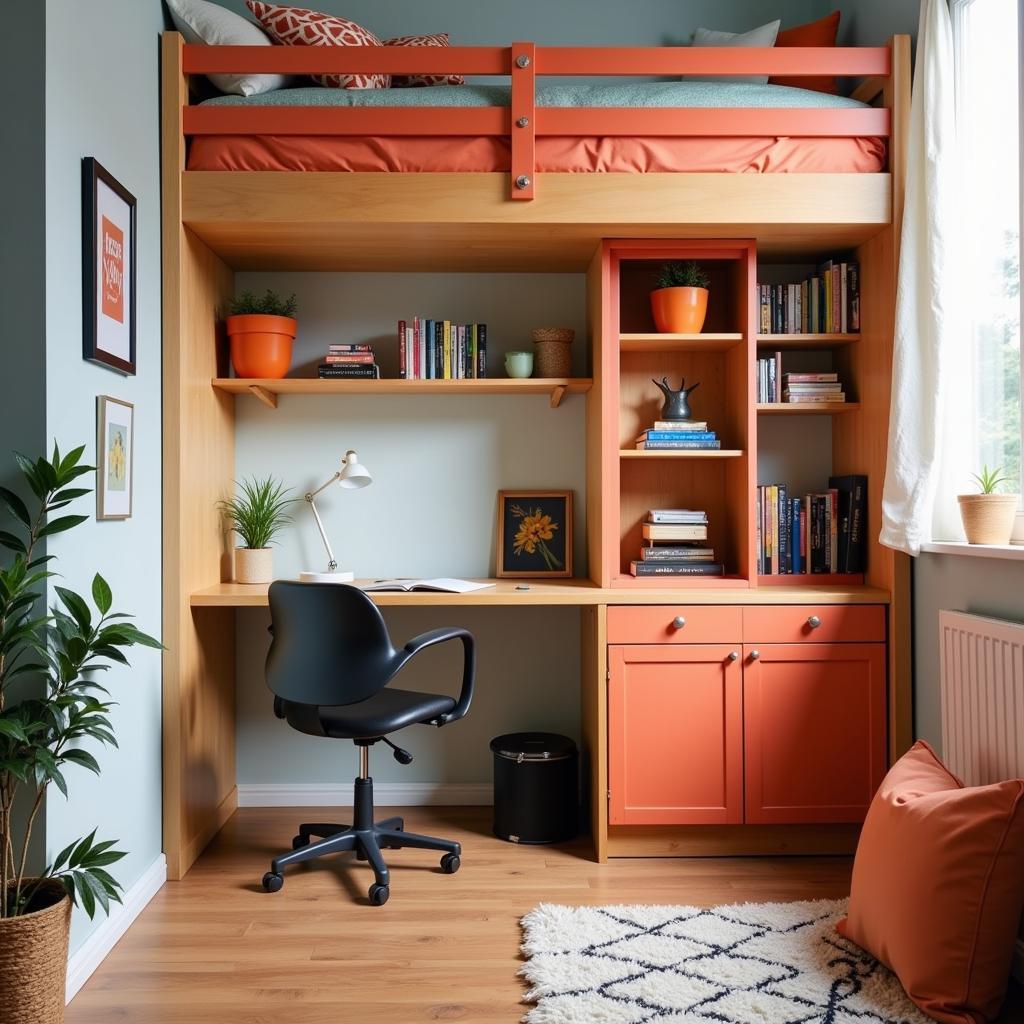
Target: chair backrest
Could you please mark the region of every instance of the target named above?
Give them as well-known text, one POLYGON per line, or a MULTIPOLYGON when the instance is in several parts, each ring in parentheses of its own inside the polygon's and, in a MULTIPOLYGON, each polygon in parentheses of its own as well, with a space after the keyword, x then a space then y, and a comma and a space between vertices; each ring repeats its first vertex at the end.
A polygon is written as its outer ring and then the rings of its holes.
POLYGON ((272 640, 266 663, 266 682, 272 692, 287 701, 318 706, 345 705, 365 700, 384 687, 395 672, 397 656, 381 613, 369 597, 358 588, 341 584, 276 581, 269 588, 272 640))

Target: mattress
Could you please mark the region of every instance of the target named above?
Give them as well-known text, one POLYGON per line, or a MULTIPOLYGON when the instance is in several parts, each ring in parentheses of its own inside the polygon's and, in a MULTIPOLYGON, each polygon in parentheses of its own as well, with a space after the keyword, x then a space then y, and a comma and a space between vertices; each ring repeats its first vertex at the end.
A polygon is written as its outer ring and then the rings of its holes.
MULTIPOLYGON (((683 137, 555 136, 536 139, 536 169, 540 172, 714 172, 803 173, 877 172, 885 168, 886 150, 884 139, 861 137, 683 137)), ((210 136, 193 138, 188 159, 189 170, 256 171, 489 172, 510 170, 510 147, 507 138, 448 136, 210 136)), ((537 86, 537 107, 724 108, 856 108, 864 105, 847 98, 789 87, 729 82, 676 81, 672 82, 576 84, 560 82, 537 86)), ((206 101, 206 105, 360 107, 364 108, 508 106, 508 87, 466 85, 411 89, 355 90, 295 87, 252 97, 221 96, 206 101)))

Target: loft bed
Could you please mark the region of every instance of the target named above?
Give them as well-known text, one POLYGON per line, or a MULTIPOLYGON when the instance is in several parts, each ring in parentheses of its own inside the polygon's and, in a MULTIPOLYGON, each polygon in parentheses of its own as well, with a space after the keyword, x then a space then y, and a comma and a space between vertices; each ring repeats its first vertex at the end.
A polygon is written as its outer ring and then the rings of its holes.
POLYGON ((892 183, 901 179, 910 79, 909 39, 897 36, 883 47, 773 48, 694 48, 543 47, 524 42, 505 47, 229 47, 185 45, 175 32, 164 37, 164 143, 180 169, 181 219, 234 267, 245 269, 415 269, 426 266, 471 269, 483 263, 504 269, 583 269, 600 237, 756 234, 763 251, 800 251, 822 242, 853 248, 891 223, 899 200, 892 183), (196 103, 190 81, 212 73, 363 73, 485 76, 508 84, 369 90, 293 88, 253 97, 217 97, 196 103), (809 78, 826 75, 857 82, 848 98, 781 86, 716 81, 717 77, 753 74, 809 78), (637 76, 675 79, 636 83, 637 76), (578 85, 581 75, 601 83, 578 85))

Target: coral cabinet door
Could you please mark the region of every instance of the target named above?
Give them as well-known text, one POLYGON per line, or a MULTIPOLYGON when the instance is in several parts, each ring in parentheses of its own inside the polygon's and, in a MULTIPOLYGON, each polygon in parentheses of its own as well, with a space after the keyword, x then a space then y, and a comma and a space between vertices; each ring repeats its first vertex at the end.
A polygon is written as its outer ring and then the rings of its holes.
POLYGON ((862 821, 886 769, 886 645, 878 643, 847 644, 772 644, 744 647, 744 692, 746 819, 747 823, 838 823, 862 821))
POLYGON ((609 645, 609 824, 726 824, 743 822, 741 655, 739 645, 637 645, 609 645))

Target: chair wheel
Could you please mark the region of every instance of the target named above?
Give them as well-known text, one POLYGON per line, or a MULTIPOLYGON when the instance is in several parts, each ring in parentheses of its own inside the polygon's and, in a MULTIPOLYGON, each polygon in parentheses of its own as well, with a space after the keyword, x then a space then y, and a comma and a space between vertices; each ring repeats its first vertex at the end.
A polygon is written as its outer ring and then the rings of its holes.
POLYGON ((389 886, 375 883, 371 885, 368 891, 369 903, 374 906, 382 906, 388 901, 389 895, 389 886))
POLYGON ((292 849, 295 850, 302 848, 309 845, 311 840, 309 836, 300 835, 293 836, 292 843, 292 849))
POLYGON ((450 853, 446 853, 441 859, 440 863, 443 873, 450 874, 454 874, 459 870, 461 863, 460 857, 456 854, 450 853))
POLYGON ((263 877, 262 884, 265 891, 271 893, 280 891, 283 887, 283 876, 274 872, 267 872, 263 877))

